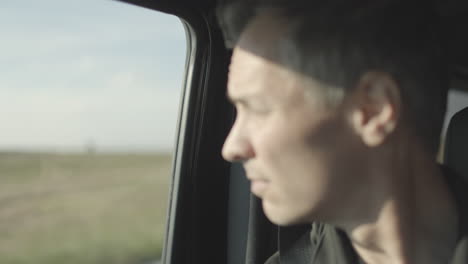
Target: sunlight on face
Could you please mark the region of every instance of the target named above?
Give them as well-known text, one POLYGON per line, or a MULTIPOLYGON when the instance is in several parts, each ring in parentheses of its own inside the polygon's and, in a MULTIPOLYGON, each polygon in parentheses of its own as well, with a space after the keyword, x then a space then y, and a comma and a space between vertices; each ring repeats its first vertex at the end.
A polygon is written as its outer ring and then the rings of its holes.
POLYGON ((340 157, 338 148, 346 146, 338 140, 344 131, 342 122, 334 111, 325 107, 324 99, 315 86, 316 96, 308 96, 301 77, 281 66, 239 48, 234 51, 229 79, 228 95, 237 108, 237 119, 224 145, 223 156, 230 161, 243 161, 247 176, 251 183, 251 191, 263 200, 264 211, 270 220, 278 224, 288 224, 307 221, 312 218, 325 216, 323 212, 331 201, 340 199, 331 189, 339 190, 348 181, 342 180, 342 184, 336 184, 340 173, 334 168, 340 157))
POLYGON ((272 51, 269 46, 262 50, 262 45, 268 45, 268 42, 275 41, 274 34, 266 36, 265 30, 257 32, 264 21, 260 21, 244 33, 238 46, 234 49, 230 69, 228 85, 228 96, 238 110, 236 120, 223 148, 223 155, 226 160, 243 163, 248 178, 251 182, 251 191, 262 200, 265 213, 272 222, 283 225, 334 218, 337 210, 332 208, 341 207, 346 197, 349 185, 356 181, 345 175, 359 163, 354 161, 350 151, 341 151, 352 147, 351 132, 341 111, 327 107, 321 85, 266 58, 272 58, 264 53, 272 51))

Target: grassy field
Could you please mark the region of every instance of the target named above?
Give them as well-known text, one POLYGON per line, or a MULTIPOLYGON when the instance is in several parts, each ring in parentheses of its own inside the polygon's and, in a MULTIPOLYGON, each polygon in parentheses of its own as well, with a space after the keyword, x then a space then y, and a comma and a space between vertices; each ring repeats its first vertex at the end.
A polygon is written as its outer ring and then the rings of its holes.
POLYGON ((171 156, 154 154, 30 154, 0 153, 0 264, 7 264, 99 264, 138 264, 159 258, 165 229, 165 219, 170 178, 171 156))

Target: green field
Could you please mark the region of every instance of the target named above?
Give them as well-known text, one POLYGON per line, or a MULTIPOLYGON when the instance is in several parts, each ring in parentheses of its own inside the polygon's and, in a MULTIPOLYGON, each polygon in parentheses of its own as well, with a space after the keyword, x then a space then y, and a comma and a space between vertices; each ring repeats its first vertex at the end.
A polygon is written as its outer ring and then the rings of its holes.
POLYGON ((0 153, 0 264, 98 264, 140 264, 159 258, 164 234, 171 165, 171 156, 162 154, 42 154, 0 153))

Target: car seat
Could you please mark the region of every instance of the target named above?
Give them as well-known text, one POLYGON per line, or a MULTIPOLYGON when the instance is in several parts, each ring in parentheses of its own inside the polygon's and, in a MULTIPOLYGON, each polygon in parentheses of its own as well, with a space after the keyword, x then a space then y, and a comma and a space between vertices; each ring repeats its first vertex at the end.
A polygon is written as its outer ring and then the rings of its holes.
POLYGON ((468 106, 462 110, 458 112, 451 118, 447 132, 445 141, 444 158, 444 164, 446 165, 457 173, 465 178, 465 180, 468 180, 468 106))

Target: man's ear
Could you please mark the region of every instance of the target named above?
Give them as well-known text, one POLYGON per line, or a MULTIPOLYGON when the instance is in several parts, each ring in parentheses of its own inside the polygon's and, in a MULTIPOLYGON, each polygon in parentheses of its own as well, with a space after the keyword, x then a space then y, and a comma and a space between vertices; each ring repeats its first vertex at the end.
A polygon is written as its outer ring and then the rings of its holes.
POLYGON ((382 72, 367 72, 360 79, 351 97, 351 121, 354 128, 365 144, 371 147, 379 146, 395 131, 401 112, 401 100, 399 87, 395 80, 389 74, 382 72))

